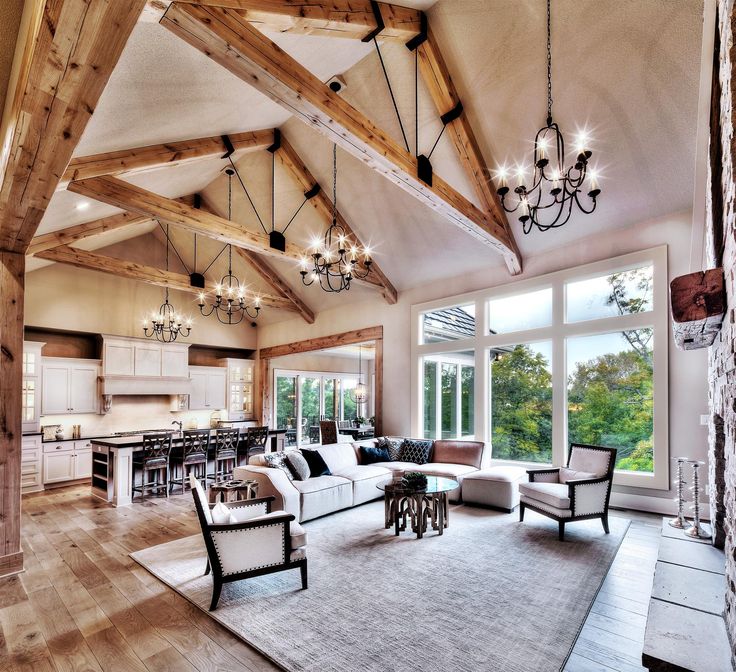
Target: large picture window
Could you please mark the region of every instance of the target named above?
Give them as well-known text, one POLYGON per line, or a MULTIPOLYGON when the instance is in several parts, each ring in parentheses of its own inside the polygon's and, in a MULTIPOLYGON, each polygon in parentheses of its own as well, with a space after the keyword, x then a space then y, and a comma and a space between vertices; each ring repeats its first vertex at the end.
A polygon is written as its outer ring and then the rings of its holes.
POLYGON ((668 326, 666 247, 661 247, 429 304, 414 306, 412 317, 412 431, 427 438, 460 438, 473 436, 490 444, 493 460, 523 464, 566 464, 569 443, 602 445, 617 448, 616 483, 665 490, 668 486, 667 350, 668 326))

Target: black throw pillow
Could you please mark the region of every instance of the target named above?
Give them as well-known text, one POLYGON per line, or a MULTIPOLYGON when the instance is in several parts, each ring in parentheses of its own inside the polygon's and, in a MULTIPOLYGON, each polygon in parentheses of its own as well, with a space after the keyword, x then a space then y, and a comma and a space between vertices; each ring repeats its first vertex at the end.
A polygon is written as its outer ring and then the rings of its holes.
POLYGON ((405 439, 402 444, 401 448, 400 461, 407 462, 412 462, 420 465, 428 463, 433 443, 433 440, 409 439, 405 439))
POLYGON ((386 462, 390 461, 389 453, 387 448, 361 446, 359 447, 361 462, 361 464, 366 465, 381 462, 386 462))
POLYGON ((300 451, 309 465, 311 478, 325 475, 332 475, 330 470, 322 457, 317 450, 305 449, 300 449, 300 451))

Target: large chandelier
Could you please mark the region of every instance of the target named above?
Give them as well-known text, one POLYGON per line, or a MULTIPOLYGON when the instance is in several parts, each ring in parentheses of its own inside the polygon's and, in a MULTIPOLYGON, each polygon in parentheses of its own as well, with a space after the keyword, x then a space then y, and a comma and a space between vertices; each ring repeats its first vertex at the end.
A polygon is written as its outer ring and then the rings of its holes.
MULTIPOLYGON (((162 342, 174 342, 178 336, 188 337, 192 327, 191 319, 184 320, 176 311, 169 301, 169 288, 165 287, 165 299, 157 311, 153 311, 150 317, 143 320, 143 328, 145 336, 156 339, 162 342)), ((169 226, 167 223, 166 232, 166 270, 169 271, 169 226)))
POLYGON ((350 242, 346 230, 338 223, 336 200, 337 165, 336 160, 336 144, 333 144, 333 198, 332 221, 324 236, 324 241, 316 239, 312 245, 311 264, 307 258, 302 259, 300 272, 304 285, 310 286, 317 280, 324 291, 337 293, 349 289, 353 279, 364 279, 369 275, 372 263, 370 256, 370 250, 366 247, 362 249, 350 242), (362 257, 363 268, 359 265, 362 257), (313 269, 309 271, 310 264, 313 269))
POLYGON ((588 145, 589 140, 586 131, 579 133, 575 147, 574 159, 568 168, 565 164, 565 146, 562 134, 557 124, 553 122, 552 111, 551 55, 551 15, 550 0, 547 0, 547 114, 546 125, 535 135, 531 187, 525 184, 525 169, 518 166, 515 175, 517 182, 514 192, 518 198, 511 204, 507 203, 509 172, 504 166, 499 169, 496 176, 500 182, 498 190, 502 206, 509 213, 518 212, 525 234, 529 234, 534 226, 543 231, 563 226, 569 220, 574 204, 585 214, 590 214, 595 210, 600 189, 596 172, 588 167, 592 153, 588 145), (590 201, 587 207, 581 200, 581 194, 585 190, 590 201))
MULTIPOLYGON (((252 308, 246 298, 246 286, 241 284, 237 277, 232 273, 232 245, 228 244, 228 271, 216 285, 214 291, 214 298, 207 308, 205 292, 200 292, 198 305, 202 315, 206 317, 214 313, 221 323, 231 325, 240 323, 246 316, 252 319, 256 318, 260 311, 260 298, 255 296, 252 308)), ((232 177, 235 171, 229 168, 225 171, 228 176, 228 220, 231 220, 232 202, 232 177)))
POLYGON ((359 404, 365 403, 367 399, 367 386, 363 383, 362 376, 362 344, 359 347, 359 380, 355 387, 349 390, 348 393, 352 400, 359 404))

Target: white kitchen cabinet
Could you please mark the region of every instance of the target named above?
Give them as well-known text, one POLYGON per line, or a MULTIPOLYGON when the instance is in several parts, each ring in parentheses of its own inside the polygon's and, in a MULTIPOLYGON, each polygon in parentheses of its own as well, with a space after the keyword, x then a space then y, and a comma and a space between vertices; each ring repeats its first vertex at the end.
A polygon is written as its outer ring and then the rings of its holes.
POLYGON ((134 375, 135 355, 134 341, 131 339, 109 339, 105 338, 103 346, 103 375, 134 375))
POLYGON ((22 436, 21 469, 21 483, 22 493, 38 491, 43 489, 42 464, 42 448, 40 435, 22 436))
POLYGON ((162 368, 161 375, 165 377, 182 377, 186 378, 189 374, 188 355, 188 345, 170 344, 163 348, 161 364, 162 368))
POLYGON ((44 343, 24 341, 23 358, 22 399, 22 431, 27 432, 36 432, 40 430, 42 376, 41 351, 44 343))
POLYGON ((85 440, 74 441, 51 442, 43 445, 43 484, 47 485, 91 477, 92 469, 92 450, 91 443, 85 440))
POLYGON ((90 441, 75 441, 74 479, 91 478, 92 472, 92 447, 90 441))
POLYGON ((42 415, 51 415, 89 413, 96 413, 98 409, 98 388, 99 362, 95 360, 87 360, 63 358, 43 358, 42 415))
POLYGON ((254 382, 254 360, 228 358, 221 360, 227 368, 227 402, 228 420, 235 421, 250 420, 254 418, 253 392, 254 382))
POLYGON ((162 362, 162 348, 160 343, 152 342, 147 342, 143 343, 136 343, 134 346, 134 376, 161 376, 162 362))
POLYGON ((227 369, 218 367, 209 367, 194 366, 189 367, 191 383, 189 395, 189 410, 220 410, 226 408, 226 397, 227 369))
POLYGON ((188 344, 174 343, 163 343, 146 339, 103 335, 103 355, 102 376, 134 376, 140 378, 158 378, 163 377, 188 378, 188 344))

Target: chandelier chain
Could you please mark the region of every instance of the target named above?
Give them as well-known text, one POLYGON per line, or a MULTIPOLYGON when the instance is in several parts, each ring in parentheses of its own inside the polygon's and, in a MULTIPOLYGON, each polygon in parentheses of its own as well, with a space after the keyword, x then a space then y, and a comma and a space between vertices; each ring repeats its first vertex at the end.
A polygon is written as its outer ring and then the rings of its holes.
POLYGON ((552 94, 552 84, 551 69, 552 65, 551 44, 551 0, 547 0, 547 72, 547 123, 549 126, 552 122, 552 105, 553 101, 552 94))

